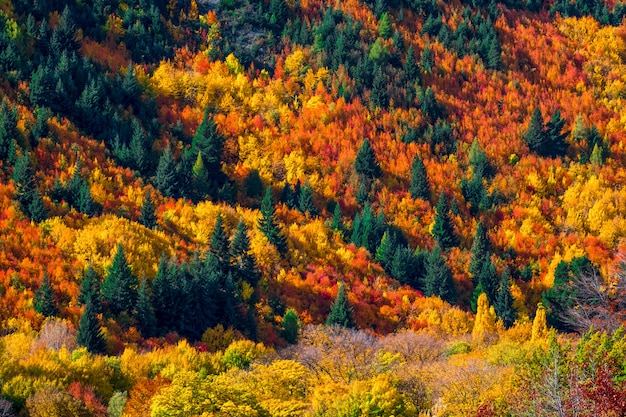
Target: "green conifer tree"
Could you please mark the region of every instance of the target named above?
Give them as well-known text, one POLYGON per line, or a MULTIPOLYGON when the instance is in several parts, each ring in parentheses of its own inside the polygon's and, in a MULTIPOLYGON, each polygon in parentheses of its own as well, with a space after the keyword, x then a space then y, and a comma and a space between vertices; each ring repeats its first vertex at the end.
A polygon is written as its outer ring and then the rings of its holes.
POLYGON ((334 325, 347 328, 355 328, 356 326, 353 316, 353 309, 348 300, 344 284, 340 282, 338 289, 337 295, 331 307, 331 311, 327 318, 326 325, 330 327, 334 325))
POLYGON ((83 275, 80 287, 80 292, 78 298, 78 303, 81 305, 85 305, 90 302, 97 313, 100 313, 102 309, 102 302, 100 290, 100 278, 90 263, 86 269, 83 275))
POLYGON ((345 232, 345 227, 343 222, 343 218, 341 210, 339 203, 336 203, 334 208, 333 210, 333 214, 331 222, 331 227, 332 229, 342 233, 345 232))
POLYGON ((28 214, 31 220, 37 223, 41 222, 48 218, 48 213, 39 190, 35 187, 33 192, 31 201, 27 208, 28 214))
POLYGON ((271 187, 268 186, 263 200, 261 206, 261 217, 258 223, 259 228, 267 238, 271 244, 275 245, 281 254, 285 254, 287 250, 287 243, 276 218, 274 204, 271 192, 271 187))
POLYGON ((242 218, 238 224, 232 241, 230 247, 230 254, 232 269, 236 279, 241 279, 248 283, 254 289, 259 279, 256 260, 250 252, 250 243, 247 228, 242 218))
POLYGON ((122 244, 118 245, 110 267, 102 285, 102 295, 103 299, 107 304, 110 311, 114 314, 118 314, 122 312, 132 312, 135 307, 137 299, 137 288, 138 284, 137 279, 133 274, 127 261, 122 244))
POLYGON ((139 222, 141 224, 147 228, 152 229, 156 226, 157 222, 157 218, 155 213, 156 209, 155 205, 152 199, 150 189, 147 189, 145 193, 143 203, 141 207, 139 222))
POLYGON ((426 44, 422 52, 419 65, 423 72, 430 74, 432 71, 435 63, 433 54, 429 44, 426 44))
POLYGON ((389 15, 385 11, 380 17, 378 33, 381 38, 386 39, 391 38, 393 31, 389 15))
POLYGON ((156 319, 148 286, 147 279, 143 276, 139 283, 136 314, 135 316, 137 320, 139 328, 143 337, 146 338, 151 337, 156 335, 156 319))
POLYGON ((176 167, 176 163, 170 149, 166 148, 159 160, 154 181, 155 187, 164 195, 168 197, 175 197, 179 195, 179 191, 178 189, 180 185, 178 181, 178 177, 176 167))
POLYGON ((547 122, 545 131, 546 139, 542 151, 542 155, 553 157, 557 157, 564 156, 567 150, 567 144, 566 139, 570 132, 564 130, 565 120, 561 117, 559 109, 555 111, 548 122, 547 122))
POLYGON ((415 199, 420 198, 426 201, 430 201, 430 189, 427 172, 421 158, 416 154, 411 165, 410 176, 410 184, 409 191, 412 198, 415 199))
POLYGON ((28 213, 28 207, 31 202, 33 193, 35 186, 34 173, 30 163, 30 159, 27 153, 25 153, 16 159, 12 175, 16 190, 16 198, 20 204, 23 212, 28 213))
POLYGON ((458 240, 454 232, 454 228, 449 214, 449 210, 445 194, 442 189, 436 208, 436 212, 435 223, 432 230, 432 233, 440 247, 445 250, 458 244, 458 240))
POLYGON ((210 243, 209 256, 213 256, 215 258, 216 266, 222 274, 228 273, 230 266, 229 242, 223 224, 223 219, 221 213, 218 213, 213 231, 211 236, 210 243))
POLYGON ((407 50, 403 66, 405 81, 408 83, 414 83, 418 78, 419 74, 419 70, 417 65, 415 53, 412 44, 407 50))
POLYGON ((93 200, 89 186, 87 181, 83 180, 76 201, 76 206, 77 210, 89 216, 93 216, 96 212, 96 205, 93 200))
POLYGON ((369 139, 365 139, 357 154, 355 161, 355 168, 356 172, 366 178, 371 179, 380 177, 383 174, 375 154, 370 144, 369 139))
POLYGON ((446 263, 439 246, 435 246, 425 260, 425 274, 423 280, 422 288, 425 295, 430 296, 438 296, 443 300, 452 303, 457 300, 456 290, 451 269, 446 263))
POLYGON ((534 108, 528 127, 524 135, 524 140, 529 147, 530 151, 538 154, 542 153, 544 146, 545 139, 544 124, 543 118, 538 106, 534 108))
POLYGON ((75 341, 80 345, 86 347, 88 351, 95 354, 106 352, 106 344, 97 315, 97 312, 94 308, 91 302, 87 302, 80 319, 75 341))
POLYGON ((290 344, 295 344, 297 343, 300 326, 300 321, 296 312, 293 308, 289 308, 285 313, 282 320, 282 327, 281 336, 290 344))
POLYGON ((304 213, 308 212, 311 217, 315 217, 318 213, 317 208, 313 202, 313 191, 308 181, 305 182, 300 191, 299 206, 299 210, 304 213))
POLYGON ((35 291, 34 295, 34 299, 33 306, 36 311, 42 314, 46 317, 54 316, 58 315, 59 312, 54 299, 54 292, 49 281, 48 276, 46 272, 44 272, 42 282, 39 288, 35 291))
POLYGON ((476 230, 470 251, 470 264, 468 270, 470 273, 475 284, 478 284, 478 277, 482 268, 483 261, 485 260, 485 256, 490 250, 490 246, 485 227, 484 227, 482 222, 478 222, 476 230))
POLYGON ((502 320, 504 327, 508 329, 513 326, 517 315, 517 313, 513 305, 514 300, 511 291, 510 273, 508 267, 505 267, 501 276, 500 287, 494 307, 497 315, 502 320))
POLYGON ((223 152, 224 138, 218 131, 212 116, 207 108, 204 114, 203 119, 196 132, 192 140, 190 152, 194 155, 201 153, 205 167, 211 177, 216 179, 220 176, 222 156, 223 152))
POLYGON ((395 256, 396 248, 397 246, 393 235, 387 229, 384 233, 379 245, 378 246, 375 255, 375 259, 379 261, 384 270, 389 273, 391 270, 394 254, 395 256))

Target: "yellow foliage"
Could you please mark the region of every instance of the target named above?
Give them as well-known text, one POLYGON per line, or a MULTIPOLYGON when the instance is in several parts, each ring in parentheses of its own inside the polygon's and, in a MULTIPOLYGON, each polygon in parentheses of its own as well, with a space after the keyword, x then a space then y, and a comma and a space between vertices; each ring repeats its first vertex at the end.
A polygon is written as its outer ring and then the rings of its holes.
POLYGON ((481 293, 478 298, 477 303, 477 311, 474 326, 472 332, 472 340, 476 343, 483 343, 488 336, 496 333, 496 315, 493 307, 490 307, 485 293, 481 293))
POLYGON ((546 313, 545 309, 541 303, 539 303, 535 317, 533 321, 531 337, 531 342, 537 342, 545 339, 548 334, 548 330, 546 318, 546 313))

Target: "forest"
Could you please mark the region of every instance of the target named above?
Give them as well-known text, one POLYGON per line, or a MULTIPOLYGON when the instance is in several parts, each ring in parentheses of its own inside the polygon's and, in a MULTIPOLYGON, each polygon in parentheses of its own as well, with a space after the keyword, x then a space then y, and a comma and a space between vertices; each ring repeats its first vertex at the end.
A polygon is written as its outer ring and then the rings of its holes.
POLYGON ((11 417, 364 417, 626 416, 626 21, 626 4, 618 0, 503 0, 0 0, 0 416, 11 417))

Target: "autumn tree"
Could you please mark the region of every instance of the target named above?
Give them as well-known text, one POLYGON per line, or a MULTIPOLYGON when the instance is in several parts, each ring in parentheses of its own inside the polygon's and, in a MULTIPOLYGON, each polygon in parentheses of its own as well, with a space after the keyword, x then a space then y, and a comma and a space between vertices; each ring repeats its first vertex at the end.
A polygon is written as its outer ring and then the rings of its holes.
POLYGON ((102 296, 112 314, 118 314, 122 312, 132 312, 136 304, 137 298, 137 278, 132 272, 126 258, 122 244, 119 243, 104 281, 102 285, 102 296))
POLYGON ((331 310, 327 318, 326 323, 327 326, 337 326, 349 328, 355 328, 356 324, 353 317, 353 308, 349 303, 344 283, 339 283, 337 295, 331 307, 331 310))

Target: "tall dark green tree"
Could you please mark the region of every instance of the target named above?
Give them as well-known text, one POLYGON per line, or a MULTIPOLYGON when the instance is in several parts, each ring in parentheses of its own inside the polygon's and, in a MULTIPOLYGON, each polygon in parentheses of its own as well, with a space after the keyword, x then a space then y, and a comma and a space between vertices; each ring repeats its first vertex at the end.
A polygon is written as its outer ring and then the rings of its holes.
POLYGON ((155 214, 156 208, 151 196, 150 190, 148 188, 145 194, 140 213, 139 222, 141 224, 147 228, 152 229, 156 226, 157 219, 155 214))
POLYGON ((412 44, 407 50, 404 65, 403 63, 404 76, 407 83, 414 83, 419 76, 419 69, 416 62, 416 58, 414 50, 412 44))
POLYGON ((248 235, 248 231, 244 221, 240 220, 238 224, 232 241, 230 245, 230 255, 232 270, 236 279, 241 279, 248 283, 254 289, 259 279, 259 274, 257 268, 256 260, 250 252, 250 243, 248 235))
POLYGON ((35 188, 32 194, 32 198, 27 208, 28 215, 32 221, 37 222, 37 223, 47 219, 48 213, 43 201, 41 194, 37 188, 35 188))
POLYGON ((223 225, 223 219, 221 213, 218 213, 210 241, 209 257, 214 257, 215 266, 222 274, 228 273, 230 266, 229 241, 223 225))
POLYGON ((176 167, 176 163, 170 149, 166 148, 159 160, 154 181, 155 187, 164 195, 168 197, 175 197, 179 195, 179 191, 178 189, 180 185, 178 181, 178 177, 176 167))
POLYGON ((221 171, 221 164, 223 152, 224 138, 217 130, 212 114, 207 109, 204 114, 203 119, 196 132, 192 140, 190 152, 194 156, 201 153, 203 159, 204 165, 212 178, 218 178, 221 171))
POLYGON ((478 277, 478 282, 487 296, 490 305, 496 305, 499 283, 500 280, 495 266, 491 260, 490 253, 488 252, 484 254, 484 259, 482 262, 482 267, 478 277))
POLYGON ((566 140, 567 136, 569 136, 569 131, 563 129, 566 121, 561 116, 559 110, 555 110, 549 121, 546 124, 546 138, 542 152, 543 155, 553 157, 557 157, 565 155, 568 146, 566 140))
POLYGON ((482 222, 478 222, 474 237, 470 251, 470 264, 468 270, 470 273, 475 284, 477 284, 479 275, 482 268, 483 261, 485 260, 485 255, 490 252, 490 245, 485 228, 482 222))
POLYGON ((138 281, 136 277, 132 272, 126 258, 122 244, 118 245, 110 267, 101 288, 103 300, 107 303, 109 310, 114 314, 118 314, 122 312, 132 312, 136 305, 138 281))
POLYGON ((410 176, 410 185, 409 189, 411 197, 415 199, 420 198, 426 201, 430 201, 430 189, 427 172, 421 158, 416 154, 411 165, 410 176))
POLYGON ((88 265, 83 275, 80 287, 80 292, 78 298, 78 303, 81 305, 86 305, 87 303, 91 303, 94 310, 98 313, 100 313, 102 309, 102 300, 100 290, 100 278, 91 265, 88 265))
POLYGON ((378 178, 383 174, 375 154, 370 144, 369 139, 366 138, 360 148, 356 156, 355 163, 355 169, 357 173, 368 179, 378 178))
POLYGON ((299 206, 299 210, 304 213, 308 212, 311 217, 315 217, 318 213, 317 208, 313 202, 313 191, 308 181, 305 181, 300 191, 299 206))
POLYGON ((427 296, 439 296, 442 300, 453 303, 457 297, 455 285, 450 267, 446 263, 439 246, 436 246, 425 259, 425 274, 422 280, 422 291, 427 296))
POLYGON ((137 303, 136 313, 135 317, 142 335, 145 338, 151 337, 156 335, 157 324, 150 293, 146 277, 142 277, 139 284, 137 303))
POLYGON ((433 54, 429 44, 426 44, 420 58, 420 63, 419 65, 424 73, 431 73, 435 63, 433 54))
POLYGON ((160 260, 156 275, 152 283, 152 294, 153 306, 158 327, 162 335, 168 332, 177 331, 177 327, 180 321, 181 307, 184 301, 191 301, 185 298, 181 287, 183 282, 174 262, 168 262, 167 257, 164 252, 160 260))
POLYGON ((375 253, 375 259, 379 261, 384 270, 389 273, 391 270, 393 260, 396 250, 397 245, 395 241, 395 236, 388 230, 384 232, 384 233, 375 253))
POLYGON ((530 151, 538 154, 542 153, 544 146, 545 137, 544 126, 544 122, 539 107, 535 107, 532 114, 528 127, 524 135, 524 140, 529 147, 530 151))
POLYGON ((387 108, 389 104, 389 97, 387 91, 387 86, 388 82, 387 77, 383 71, 382 66, 378 66, 374 74, 374 78, 372 84, 372 88, 370 94, 370 107, 374 109, 378 108, 383 109, 387 108))
POLYGON ((380 17, 378 33, 381 38, 387 39, 391 37, 393 33, 393 29, 392 27, 390 18, 388 13, 384 12, 380 17))
POLYGON ((97 311, 89 300, 85 305, 83 312, 80 319, 75 341, 80 345, 86 347, 88 351, 95 354, 106 352, 106 344, 97 315, 97 311))
POLYGON ((59 311, 55 303, 54 292, 50 284, 47 273, 45 271, 43 277, 40 287, 35 291, 34 295, 34 299, 33 306, 36 311, 42 314, 47 317, 54 316, 58 315, 59 311))
POLYGON ((442 190, 439 197, 438 203, 436 207, 436 212, 435 223, 432 230, 432 233, 440 247, 445 250, 458 244, 458 239, 455 234, 453 224, 449 214, 449 209, 446 197, 444 191, 442 190))
POLYGON ((27 153, 23 153, 16 161, 12 175, 16 190, 16 197, 22 209, 26 213, 28 213, 28 207, 31 202, 35 185, 34 172, 31 166, 30 159, 27 153))
POLYGON ((553 286, 547 290, 542 295, 542 302, 546 310, 546 316, 547 320, 550 325, 562 330, 568 330, 567 326, 561 321, 560 314, 573 306, 573 297, 572 274, 569 263, 561 261, 555 269, 553 286))
POLYGON ((497 315, 502 320, 503 324, 507 329, 513 326, 514 323, 517 316, 517 312, 513 305, 514 300, 511 291, 510 273, 508 267, 505 267, 502 273, 500 283, 500 287, 494 307, 497 315))
POLYGON ((285 236, 283 234, 276 218, 274 204, 271 192, 271 187, 268 186, 263 200, 261 206, 261 217, 258 223, 259 228, 267 238, 271 244, 275 245, 280 253, 283 254, 287 252, 287 244, 285 236))
POLYGON ((331 307, 331 311, 327 318, 326 325, 330 327, 334 325, 347 328, 355 328, 356 324, 353 317, 353 309, 348 300, 344 284, 340 282, 338 289, 337 295, 331 307))
POLYGON ((89 186, 87 182, 83 180, 75 203, 77 210, 89 216, 93 216, 96 212, 96 204, 93 200, 89 186))
POLYGON ((281 336, 290 344, 296 344, 298 339, 298 335, 300 327, 300 321, 296 312, 292 307, 285 312, 283 316, 281 336))
POLYGON ((343 222, 343 218, 341 210, 339 203, 336 203, 334 208, 333 210, 333 214, 331 222, 331 228, 334 230, 341 232, 345 232, 345 227, 343 222))

